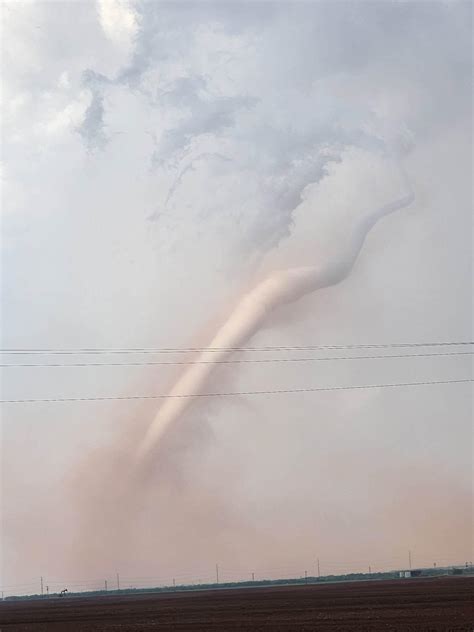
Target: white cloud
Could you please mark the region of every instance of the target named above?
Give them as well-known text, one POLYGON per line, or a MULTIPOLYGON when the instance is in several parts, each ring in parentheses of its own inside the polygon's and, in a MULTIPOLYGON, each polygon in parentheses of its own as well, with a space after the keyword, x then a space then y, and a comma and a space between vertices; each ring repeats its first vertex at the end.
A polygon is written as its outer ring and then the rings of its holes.
POLYGON ((97 7, 100 23, 106 37, 119 46, 129 49, 138 30, 137 16, 133 8, 133 4, 128 0, 98 0, 97 7))

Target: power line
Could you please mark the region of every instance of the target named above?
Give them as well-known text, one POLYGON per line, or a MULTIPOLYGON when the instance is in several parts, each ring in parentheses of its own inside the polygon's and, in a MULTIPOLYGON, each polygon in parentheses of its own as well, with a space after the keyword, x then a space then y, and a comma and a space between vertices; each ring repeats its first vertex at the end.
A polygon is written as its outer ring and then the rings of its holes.
POLYGON ((415 382, 378 384, 324 387, 251 391, 211 393, 181 394, 140 395, 126 396, 73 397, 69 398, 54 398, 38 399, 34 398, 10 400, 0 400, 1 404, 30 403, 44 403, 90 401, 145 400, 196 398, 239 396, 249 396, 303 393, 350 390, 374 389, 381 388, 397 388, 402 387, 472 383, 474 379, 468 378, 469 379, 447 380, 415 382))
POLYGON ((94 348, 62 349, 58 348, 42 349, 0 349, 1 354, 36 354, 59 355, 94 354, 117 354, 140 353, 183 353, 206 352, 258 352, 314 350, 371 349, 417 347, 458 346, 473 345, 474 341, 451 341, 449 342, 426 342, 404 343, 367 344, 335 345, 313 345, 291 346, 282 345, 278 346, 246 347, 215 347, 155 348, 94 348))
POLYGON ((298 362, 331 361, 366 360, 416 358, 474 355, 474 351, 456 352, 428 353, 406 354, 394 354, 367 356, 314 357, 292 358, 239 359, 227 360, 207 360, 185 361, 118 362, 109 363, 105 362, 59 363, 8 363, 0 364, 0 368, 51 367, 55 368, 74 367, 86 367, 149 366, 209 364, 233 364, 256 363, 287 363, 298 362))
MULTIPOLYGON (((216 577, 210 569, 199 570, 195 568, 187 572, 171 573, 160 576, 128 576, 120 575, 121 583, 127 588, 126 584, 132 583, 135 587, 139 584, 147 584, 151 587, 157 587, 161 585, 169 586, 173 583, 170 577, 174 576, 181 584, 207 581, 214 582, 216 577)), ((398 555, 390 558, 361 560, 357 561, 352 560, 332 562, 324 560, 324 570, 329 569, 332 573, 326 573, 326 576, 330 574, 343 575, 345 571, 361 573, 370 564, 378 566, 377 572, 392 572, 396 570, 405 568, 406 556, 398 555)), ((271 579, 272 575, 278 574, 280 579, 298 576, 302 579, 302 564, 294 563, 284 565, 265 567, 253 567, 249 569, 232 569, 219 567, 219 576, 231 577, 230 581, 246 581, 249 575, 260 575, 260 580, 271 579), (232 576, 241 576, 242 580, 232 578, 232 576)), ((88 590, 102 589, 105 581, 97 577, 88 579, 49 579, 47 584, 51 587, 68 585, 70 587, 82 587, 88 590)), ((433 555, 419 558, 418 567, 424 569, 432 568, 431 560, 435 559, 440 565, 438 570, 460 567, 465 568, 467 563, 472 569, 472 563, 468 563, 465 557, 461 560, 450 557, 443 558, 433 555)), ((14 589, 25 589, 30 586, 37 589, 38 583, 36 579, 28 582, 0 586, 1 590, 13 593, 14 589)), ((316 565, 320 560, 316 558, 316 565)))

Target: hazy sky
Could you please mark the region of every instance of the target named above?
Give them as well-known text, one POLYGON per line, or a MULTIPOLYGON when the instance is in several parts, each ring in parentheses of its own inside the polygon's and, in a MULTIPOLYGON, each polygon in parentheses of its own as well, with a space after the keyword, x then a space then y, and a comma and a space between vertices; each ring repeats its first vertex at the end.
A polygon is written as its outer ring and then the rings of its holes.
MULTIPOLYGON (((323 264, 338 254, 359 219, 414 189, 415 203, 381 220, 370 234, 350 277, 274 312, 251 345, 339 345, 472 340, 472 7, 470 2, 155 2, 100 0, 96 2, 7 2, 2 4, 2 348, 146 348, 204 346, 244 292, 274 270, 323 264)), ((2 582, 8 592, 35 591, 41 574, 53 587, 112 578, 118 570, 130 585, 138 577, 210 579, 218 562, 222 578, 312 573, 319 556, 323 573, 405 566, 409 549, 416 565, 472 560, 472 390, 467 383, 435 386, 217 399, 194 404, 157 455, 155 470, 133 485, 128 460, 159 404, 145 401, 8 404, 3 406, 2 582)), ((471 356, 381 360, 229 365, 218 369, 208 390, 215 392, 460 379, 471 376, 471 356)), ((167 393, 177 375, 178 366, 2 368, 2 399, 109 396, 167 393)), ((3 356, 3 362, 57 361, 59 356, 3 356)), ((136 354, 118 357, 118 362, 164 359, 136 354)), ((62 362, 92 361, 88 356, 59 357, 62 362)))

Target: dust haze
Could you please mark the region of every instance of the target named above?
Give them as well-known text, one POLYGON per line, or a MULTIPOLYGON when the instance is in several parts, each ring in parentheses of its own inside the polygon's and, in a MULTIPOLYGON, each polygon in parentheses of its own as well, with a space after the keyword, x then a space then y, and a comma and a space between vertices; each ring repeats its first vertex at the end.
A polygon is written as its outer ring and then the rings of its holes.
MULTIPOLYGON (((2 10, 4 93, 2 220, 2 349, 203 349, 202 353, 50 356, 2 356, 4 363, 116 363, 122 366, 2 368, 2 399, 217 393, 462 379, 473 374, 470 356, 338 362, 145 365, 145 361, 197 361, 262 358, 258 352, 206 352, 207 347, 338 345, 472 340, 472 235, 471 5, 467 3, 155 3, 127 0, 91 3, 4 3, 2 10)), ((221 581, 315 573, 317 557, 323 574, 405 567, 410 549, 414 565, 461 563, 472 560, 472 391, 467 384, 412 388, 186 399, 3 404, 2 411, 2 582, 6 592, 37 592, 41 575, 52 589, 97 588, 120 572, 122 586, 213 581, 218 563, 221 581)), ((329 355, 320 349, 303 355, 329 355)))

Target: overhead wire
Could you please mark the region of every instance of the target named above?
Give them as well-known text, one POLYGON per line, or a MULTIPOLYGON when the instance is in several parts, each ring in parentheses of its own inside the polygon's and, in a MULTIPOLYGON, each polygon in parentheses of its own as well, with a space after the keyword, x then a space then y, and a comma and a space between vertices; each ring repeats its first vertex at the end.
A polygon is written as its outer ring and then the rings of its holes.
POLYGON ((6 399, 0 401, 3 404, 36 403, 75 402, 86 401, 111 401, 134 400, 155 400, 166 399, 226 397, 239 396, 249 396, 306 393, 336 391, 389 388, 412 387, 434 385, 442 385, 468 383, 472 383, 474 379, 470 378, 465 379, 443 380, 396 383, 339 386, 306 388, 264 390, 246 391, 211 393, 175 394, 131 395, 116 396, 45 398, 6 399))
POLYGON ((286 345, 251 347, 175 347, 139 348, 52 348, 10 348, 0 349, 0 354, 7 354, 24 355, 33 354, 56 355, 110 354, 163 353, 183 353, 220 352, 224 351, 231 352, 254 352, 328 350, 357 349, 370 349, 424 347, 455 346, 461 346, 474 345, 473 341, 440 341, 434 342, 391 343, 373 344, 325 345, 286 345))
POLYGON ((91 362, 69 363, 0 363, 0 368, 25 368, 35 367, 48 368, 87 367, 154 366, 170 366, 204 364, 236 364, 281 363, 290 363, 324 361, 378 360, 385 359, 422 358, 433 357, 462 356, 474 355, 474 351, 455 351, 453 352, 429 353, 403 354, 388 354, 368 356, 303 357, 301 358, 281 358, 214 360, 167 361, 123 362, 91 362))

